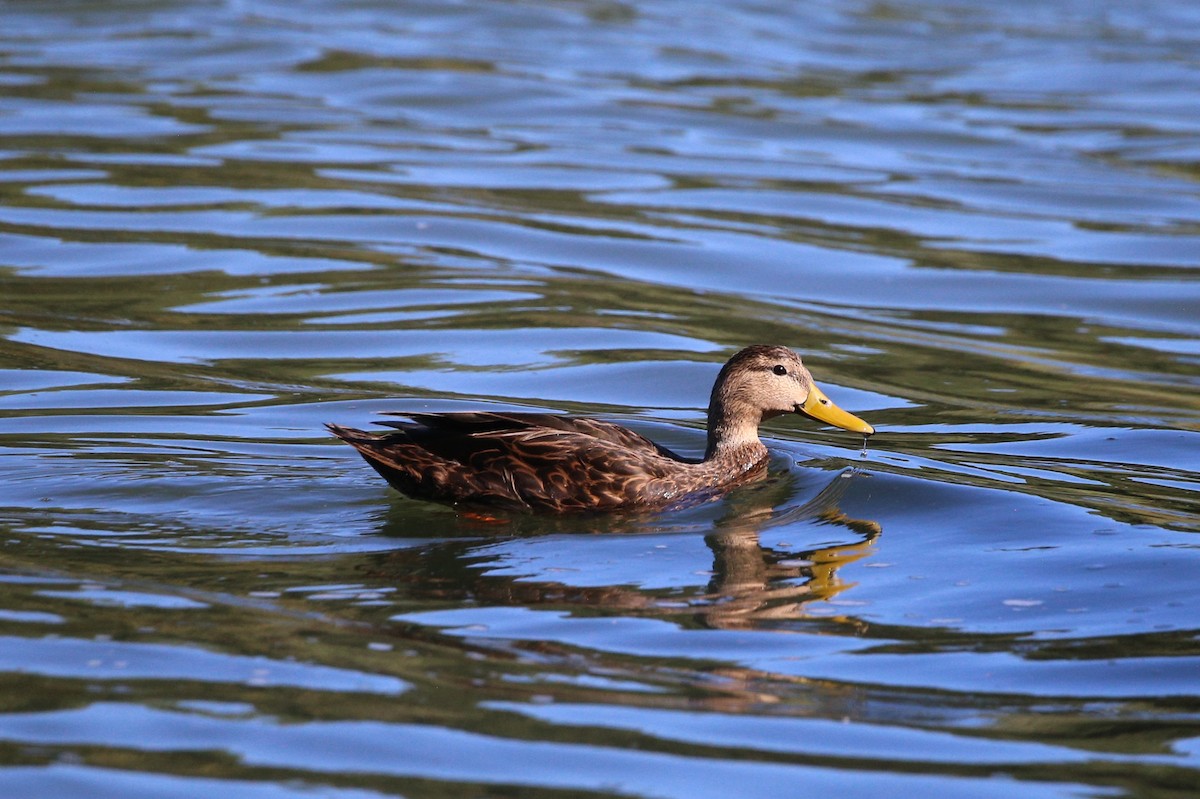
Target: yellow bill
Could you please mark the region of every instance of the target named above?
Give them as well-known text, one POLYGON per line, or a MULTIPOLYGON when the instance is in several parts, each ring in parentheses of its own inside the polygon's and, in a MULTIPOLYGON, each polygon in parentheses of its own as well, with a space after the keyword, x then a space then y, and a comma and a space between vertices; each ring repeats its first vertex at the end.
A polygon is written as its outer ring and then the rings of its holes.
POLYGON ((874 434, 874 428, 868 423, 836 406, 820 389, 813 385, 807 399, 803 404, 796 407, 798 411, 815 419, 846 430, 863 434, 869 436, 874 434))

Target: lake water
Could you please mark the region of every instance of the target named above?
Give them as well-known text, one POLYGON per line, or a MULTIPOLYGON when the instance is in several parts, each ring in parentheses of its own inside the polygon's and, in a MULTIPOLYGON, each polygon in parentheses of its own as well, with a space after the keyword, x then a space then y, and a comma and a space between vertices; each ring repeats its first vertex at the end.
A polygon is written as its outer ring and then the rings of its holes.
POLYGON ((1200 5, 1174 2, 696 2, 595 0, 455 2, 9 2, 0 7, 0 795, 18 797, 534 797, 897 796, 919 791, 942 797, 1194 797, 1200 785, 1200 5), (719 363, 748 343, 783 343, 800 351, 829 396, 879 429, 864 457, 858 437, 795 416, 768 423, 772 478, 699 508, 647 517, 481 519, 399 497, 321 423, 369 426, 379 411, 484 407, 586 413, 626 423, 687 455, 703 450, 703 410, 719 363))

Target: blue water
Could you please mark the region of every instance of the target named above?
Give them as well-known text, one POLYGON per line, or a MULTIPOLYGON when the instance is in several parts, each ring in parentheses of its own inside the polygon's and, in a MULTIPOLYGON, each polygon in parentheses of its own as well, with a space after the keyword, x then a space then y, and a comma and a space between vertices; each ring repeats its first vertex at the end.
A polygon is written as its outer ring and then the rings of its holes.
POLYGON ((393 797, 504 796, 723 797, 836 791, 841 796, 1194 797, 1200 778, 1200 282, 1200 9, 1183 2, 620 3, 144 2, 0 3, 0 683, 0 794, 27 797, 393 797), (369 427, 378 411, 487 408, 583 413, 621 422, 688 456, 704 451, 704 406, 720 363, 751 342, 795 347, 831 398, 878 428, 865 455, 858 437, 796 417, 767 423, 771 477, 701 507, 650 516, 483 518, 397 496, 322 423, 369 427))

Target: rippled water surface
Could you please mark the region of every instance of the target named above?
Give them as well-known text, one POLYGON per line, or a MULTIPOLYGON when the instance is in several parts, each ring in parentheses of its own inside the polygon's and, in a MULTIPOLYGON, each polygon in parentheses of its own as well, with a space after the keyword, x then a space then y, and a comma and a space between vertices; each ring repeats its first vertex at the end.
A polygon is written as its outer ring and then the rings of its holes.
POLYGON ((7 2, 0 9, 0 794, 25 797, 612 797, 846 796, 1193 797, 1200 777, 1200 12, 1193 2, 615 2, 7 2), (768 423, 772 477, 702 507, 647 517, 481 519, 396 496, 322 422, 369 426, 377 411, 481 407, 583 412, 623 422, 688 455, 703 450, 703 408, 720 362, 756 341, 796 347, 834 400, 879 428, 865 457, 857 437, 795 417, 768 423))

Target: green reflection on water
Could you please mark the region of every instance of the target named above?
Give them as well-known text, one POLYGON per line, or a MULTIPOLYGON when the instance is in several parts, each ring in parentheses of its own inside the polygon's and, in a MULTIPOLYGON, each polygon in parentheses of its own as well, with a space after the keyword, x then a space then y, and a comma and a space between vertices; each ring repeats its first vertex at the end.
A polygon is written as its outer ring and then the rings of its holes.
MULTIPOLYGON (((1140 35, 1136 8, 1092 35, 1087 12, 1010 20, 1004 10, 722 8, 712 36, 651 6, 421 8, 212 9, 175 3, 146 30, 143 9, 7 10, 0 176, 0 386, 0 631, 5 637, 0 762, 187 778, 250 787, 299 785, 406 795, 630 795, 602 780, 563 786, 503 769, 555 743, 551 764, 610 758, 631 773, 738 766, 760 776, 787 766, 785 784, 860 786, 872 778, 932 777, 950 790, 1190 796, 1195 779, 1195 573, 1197 409, 1194 292, 1195 193, 1184 104, 1188 24, 1140 35), (792 419, 768 424, 775 477, 713 505, 666 518, 516 519, 494 525, 393 496, 320 423, 368 423, 373 412, 417 405, 545 408, 618 418, 677 448, 696 447, 711 378, 727 353, 755 340, 797 347, 834 398, 881 429, 861 461, 855 440, 792 419), (458 761, 431 775, 402 756, 443 731, 489 737, 500 786, 458 761), (354 730, 342 725, 379 723, 381 754, 371 767, 327 769, 354 730), (326 759, 270 765, 244 757, 238 741, 261 739, 283 751, 309 740, 326 759), (70 737, 91 711, 143 723, 80 741, 70 737), (1039 68, 1037 86, 1022 84, 1020 66, 1065 53, 1072 69, 1039 68), (34 739, 32 715, 64 711, 57 737, 34 739), (801 48, 762 31, 796 31, 801 48)), ((675 795, 667 776, 639 793, 675 795)))

